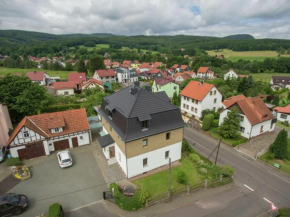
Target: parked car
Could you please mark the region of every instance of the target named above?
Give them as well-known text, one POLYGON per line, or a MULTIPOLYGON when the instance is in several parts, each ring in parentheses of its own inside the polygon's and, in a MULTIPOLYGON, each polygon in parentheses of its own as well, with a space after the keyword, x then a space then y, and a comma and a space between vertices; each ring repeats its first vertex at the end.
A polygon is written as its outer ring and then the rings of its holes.
POLYGON ((20 215, 28 206, 28 200, 27 196, 19 194, 12 193, 8 193, 1 196, 0 197, 0 216, 3 217, 16 215, 20 215))
POLYGON ((71 155, 69 151, 62 151, 57 153, 57 157, 59 162, 60 167, 63 168, 67 167, 72 166, 73 162, 71 155))
POLYGON ((0 147, 0 163, 4 162, 5 158, 6 158, 8 153, 8 149, 4 146, 2 147, 0 147))

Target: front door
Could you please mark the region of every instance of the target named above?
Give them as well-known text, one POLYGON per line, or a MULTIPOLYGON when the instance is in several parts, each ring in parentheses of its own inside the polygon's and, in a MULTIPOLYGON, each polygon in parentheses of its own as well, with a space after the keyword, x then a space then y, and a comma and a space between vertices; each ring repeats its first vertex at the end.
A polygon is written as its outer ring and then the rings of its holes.
POLYGON ((73 139, 72 137, 72 141, 73 147, 78 147, 78 139, 79 138, 75 137, 73 139))
POLYGON ((27 153, 26 148, 22 149, 19 149, 17 150, 19 158, 22 160, 28 159, 28 157, 27 153))
POLYGON ((109 147, 109 150, 110 158, 114 158, 115 156, 115 146, 111 146, 113 147, 109 147))

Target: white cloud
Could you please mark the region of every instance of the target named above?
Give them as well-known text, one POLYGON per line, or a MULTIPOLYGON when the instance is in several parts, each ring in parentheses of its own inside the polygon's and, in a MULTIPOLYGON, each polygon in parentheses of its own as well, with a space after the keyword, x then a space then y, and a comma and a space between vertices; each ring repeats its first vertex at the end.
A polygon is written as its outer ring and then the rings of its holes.
POLYGON ((0 29, 16 29, 45 32, 58 34, 77 33, 92 33, 105 32, 126 35, 136 35, 142 34, 146 35, 175 34, 189 34, 200 35, 223 36, 231 34, 248 33, 260 38, 264 37, 279 38, 290 38, 290 29, 288 23, 290 16, 290 1, 286 0, 232 0, 230 1, 218 0, 117 0, 20 0, 0 0, 0 29))

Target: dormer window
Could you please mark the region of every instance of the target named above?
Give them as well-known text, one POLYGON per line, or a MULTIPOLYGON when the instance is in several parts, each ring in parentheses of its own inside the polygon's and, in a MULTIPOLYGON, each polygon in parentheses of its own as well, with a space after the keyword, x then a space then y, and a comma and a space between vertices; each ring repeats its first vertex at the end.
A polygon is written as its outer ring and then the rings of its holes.
POLYGON ((57 127, 52 129, 51 128, 51 133, 59 133, 63 131, 63 128, 61 127, 57 127))
POLYGON ((142 124, 142 130, 148 130, 149 122, 150 121, 146 120, 141 122, 142 124))
POLYGON ((113 115, 112 111, 108 111, 108 116, 111 120, 113 115))
POLYGON ((55 133, 59 132, 59 128, 56 128, 54 129, 55 133))

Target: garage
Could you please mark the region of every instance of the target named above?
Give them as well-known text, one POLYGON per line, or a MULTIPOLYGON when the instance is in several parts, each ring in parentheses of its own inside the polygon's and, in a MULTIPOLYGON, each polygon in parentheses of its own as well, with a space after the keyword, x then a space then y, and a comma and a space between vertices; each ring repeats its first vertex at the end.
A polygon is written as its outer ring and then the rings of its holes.
POLYGON ((17 150, 18 154, 18 155, 21 160, 34 158, 36 157, 45 156, 45 152, 44 147, 42 142, 37 142, 39 143, 28 144, 25 149, 21 149, 17 150))
POLYGON ((57 151, 71 148, 69 146, 69 140, 67 139, 63 140, 62 140, 54 142, 54 147, 56 152, 57 151))

